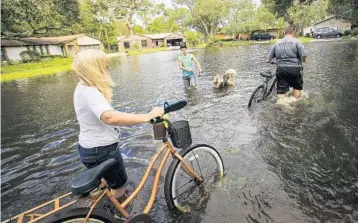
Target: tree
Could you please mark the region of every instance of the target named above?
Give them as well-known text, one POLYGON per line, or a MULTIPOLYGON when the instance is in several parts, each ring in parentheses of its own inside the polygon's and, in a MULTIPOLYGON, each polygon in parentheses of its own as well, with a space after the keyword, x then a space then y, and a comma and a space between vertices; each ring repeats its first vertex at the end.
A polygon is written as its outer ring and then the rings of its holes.
POLYGON ((176 32, 179 30, 179 26, 177 25, 173 19, 165 17, 166 16, 160 16, 162 17, 155 18, 152 23, 150 23, 148 27, 148 31, 151 33, 155 33, 170 32, 176 32))
POLYGON ((176 3, 182 6, 184 6, 189 10, 191 14, 191 18, 189 24, 200 32, 204 34, 206 41, 208 37, 216 33, 218 27, 229 14, 229 8, 230 4, 229 0, 176 0, 176 3))
POLYGON ((160 14, 160 16, 155 18, 150 22, 147 20, 148 25, 147 26, 148 31, 151 33, 172 32, 183 32, 187 30, 187 25, 190 20, 190 14, 187 8, 178 8, 176 9, 164 9, 160 14))
POLYGON ((351 22, 353 27, 358 27, 358 1, 356 0, 329 0, 328 3, 328 9, 330 13, 337 16, 337 17, 345 20, 351 22))
POLYGON ((185 34, 184 35, 187 43, 194 46, 200 42, 200 34, 198 32, 192 31, 187 31, 183 33, 185 34))
POLYGON ((189 29, 188 24, 190 23, 191 19, 190 11, 189 10, 185 8, 179 7, 180 8, 172 9, 166 9, 165 12, 165 16, 166 14, 169 18, 171 20, 176 23, 178 27, 178 31, 183 32, 184 32, 189 29))
POLYGON ((113 19, 123 22, 127 26, 131 39, 132 45, 135 45, 135 41, 133 28, 134 24, 134 17, 139 15, 147 10, 150 10, 154 5, 151 0, 120 0, 122 1, 114 0, 107 0, 107 4, 109 9, 110 9, 113 19))
POLYGON ((146 31, 142 26, 138 25, 134 25, 133 28, 133 32, 139 34, 143 34, 147 33, 147 29, 146 31))
POLYGON ((271 28, 277 28, 275 27, 276 23, 276 20, 275 15, 268 11, 264 6, 260 6, 256 11, 254 15, 254 25, 260 30, 267 30, 271 28))
POLYGON ((231 13, 229 24, 226 28, 227 32, 231 34, 242 33, 249 33, 258 28, 255 24, 255 20, 254 16, 255 12, 255 6, 251 0, 240 0, 235 4, 234 4, 232 8, 231 13))
POLYGON ((270 12, 265 7, 261 6, 256 9, 255 4, 250 0, 240 0, 233 6, 232 10, 229 23, 225 30, 230 34, 243 33, 251 33, 256 30, 266 30, 270 28, 276 28, 277 20, 274 15, 270 12))
POLYGON ((294 3, 299 4, 311 4, 317 0, 273 0, 261 0, 262 4, 272 13, 276 15, 278 16, 276 17, 284 17, 285 20, 291 23, 288 13, 288 9, 294 5, 294 3))
POLYGON ((2 27, 1 32, 1 36, 14 37, 41 36, 52 35, 56 33, 60 34, 65 33, 73 33, 71 28, 74 23, 78 22, 79 8, 79 4, 77 0, 16 0, 18 1, 10 0, 3 0, 1 3, 1 15, 2 13, 1 24, 2 27))
POLYGON ((303 32, 303 28, 308 27, 317 22, 325 18, 327 14, 327 2, 322 0, 321 1, 310 4, 298 3, 294 5, 288 9, 288 13, 289 17, 292 22, 293 25, 301 32, 303 32))

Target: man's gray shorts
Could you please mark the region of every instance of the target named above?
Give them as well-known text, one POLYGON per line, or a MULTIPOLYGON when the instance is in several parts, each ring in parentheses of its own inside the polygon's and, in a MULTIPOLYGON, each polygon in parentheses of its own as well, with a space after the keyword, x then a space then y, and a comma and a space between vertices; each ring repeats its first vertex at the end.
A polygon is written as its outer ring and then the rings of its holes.
POLYGON ((184 86, 196 86, 196 79, 195 75, 191 75, 189 76, 183 77, 184 86))

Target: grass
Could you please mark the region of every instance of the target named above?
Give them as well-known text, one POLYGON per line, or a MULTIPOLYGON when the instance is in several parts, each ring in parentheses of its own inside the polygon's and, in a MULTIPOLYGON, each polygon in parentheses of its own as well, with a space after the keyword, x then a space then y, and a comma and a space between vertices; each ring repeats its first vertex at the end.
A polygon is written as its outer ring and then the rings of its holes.
POLYGON ((135 50, 129 50, 127 55, 138 55, 148 53, 159 52, 168 50, 168 48, 166 47, 161 47, 159 48, 150 48, 135 50))
POLYGON ((38 76, 47 75, 53 74, 57 72, 63 72, 71 70, 71 66, 73 59, 71 58, 54 58, 53 60, 47 61, 36 62, 16 64, 12 65, 2 65, 1 70, 1 81, 4 82, 14 80, 21 79, 38 76))
MULTIPOLYGON (((311 37, 305 37, 301 36, 296 39, 298 39, 303 43, 307 43, 313 40, 313 38, 311 37)), ((274 44, 280 39, 273 39, 275 40, 271 40, 270 43, 270 44, 274 44)))
POLYGON ((202 44, 196 44, 195 46, 193 45, 188 45, 189 48, 205 48, 206 46, 206 44, 204 43, 202 44))
POLYGON ((223 46, 245 46, 249 45, 256 44, 256 42, 248 41, 236 40, 238 41, 234 41, 222 42, 223 44, 223 46))

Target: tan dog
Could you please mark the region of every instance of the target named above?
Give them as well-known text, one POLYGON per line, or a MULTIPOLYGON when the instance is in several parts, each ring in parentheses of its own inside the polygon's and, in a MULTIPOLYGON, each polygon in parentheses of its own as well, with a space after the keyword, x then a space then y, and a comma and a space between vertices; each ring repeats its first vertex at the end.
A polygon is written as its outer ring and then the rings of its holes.
POLYGON ((226 73, 221 75, 219 74, 214 77, 214 87, 217 88, 221 88, 227 86, 235 86, 235 82, 236 72, 234 69, 229 69, 225 72, 226 73))

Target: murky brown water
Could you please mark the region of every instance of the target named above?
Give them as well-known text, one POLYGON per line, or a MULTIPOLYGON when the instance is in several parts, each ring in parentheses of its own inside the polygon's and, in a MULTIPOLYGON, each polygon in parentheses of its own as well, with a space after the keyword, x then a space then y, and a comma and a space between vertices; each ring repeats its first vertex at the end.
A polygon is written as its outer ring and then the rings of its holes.
MULTIPOLYGON (((190 122, 194 143, 207 143, 217 148, 223 157, 227 174, 223 185, 210 195, 206 208, 201 212, 173 218, 166 208, 163 191, 164 173, 161 181, 159 197, 151 213, 156 222, 358 222, 358 42, 317 42, 308 44, 309 58, 304 70, 304 87, 310 98, 290 108, 275 106, 272 100, 265 101, 261 106, 249 112, 246 107, 251 92, 262 80, 258 72, 272 68, 264 63, 269 45, 255 45, 244 47, 213 50, 199 50, 195 52, 203 67, 204 76, 199 78, 199 85, 194 89, 184 89, 177 65, 178 51, 164 52, 124 58, 113 58, 114 67, 113 78, 116 85, 114 89, 114 108, 128 112, 147 112, 153 106, 180 99, 187 99, 189 104, 186 108, 172 115, 172 119, 186 119, 190 122), (229 68, 238 70, 237 85, 234 89, 214 90, 212 86, 212 77, 218 72, 222 72, 229 68)), ((69 191, 71 179, 75 173, 83 169, 76 150, 76 142, 79 129, 74 114, 72 96, 77 81, 75 76, 70 73, 2 84, 1 156, 2 220, 69 191)), ((121 128, 121 147, 126 163, 130 180, 137 184, 159 143, 153 140, 150 124, 121 128)), ((134 212, 143 210, 150 193, 150 183, 134 204, 134 212)))

